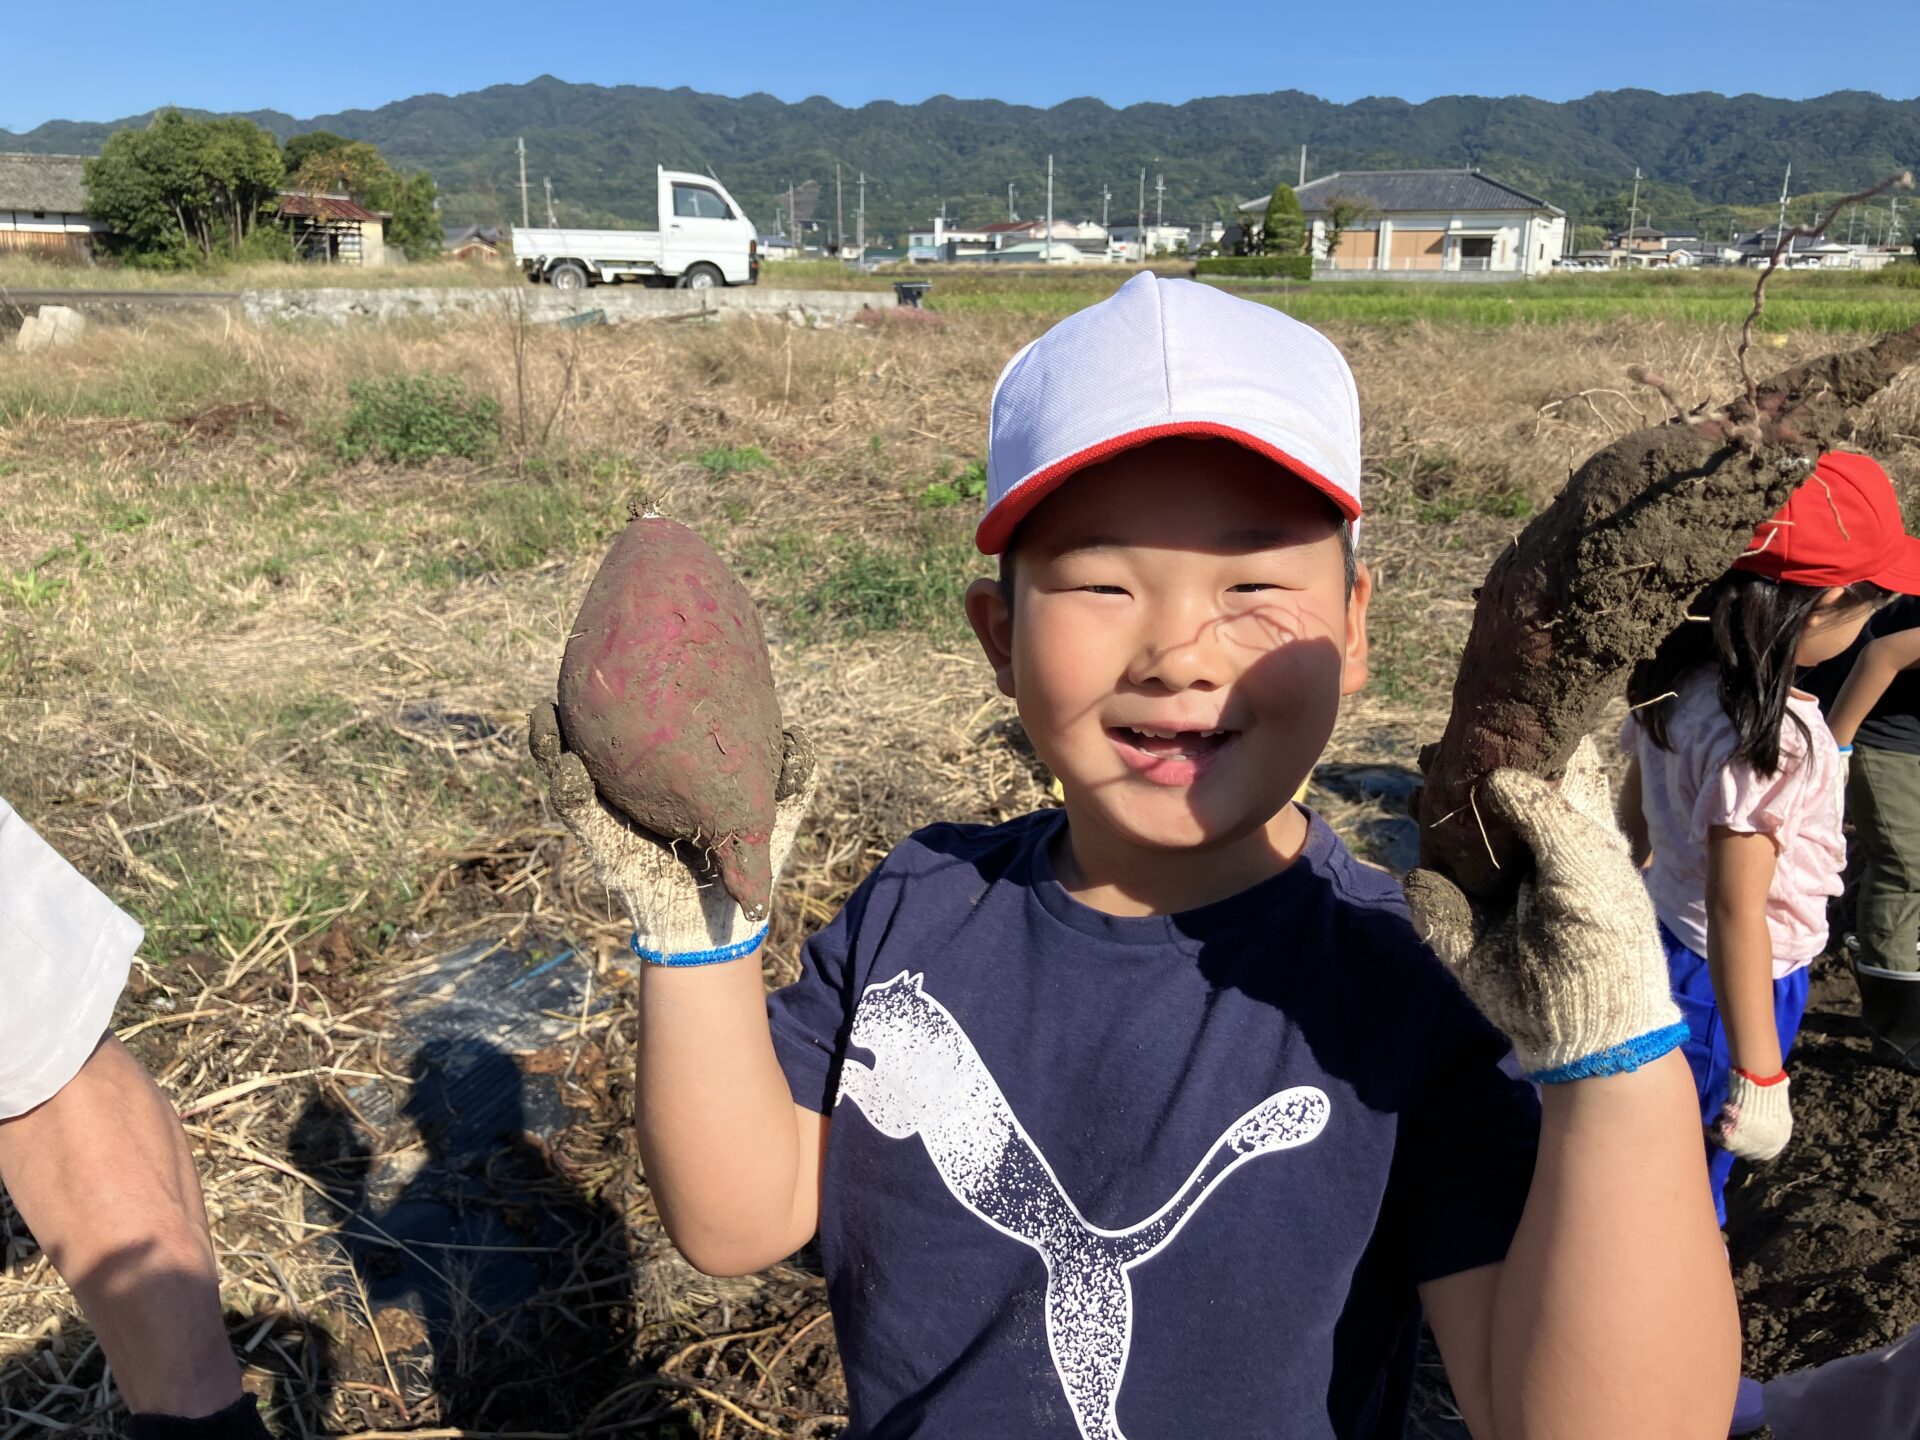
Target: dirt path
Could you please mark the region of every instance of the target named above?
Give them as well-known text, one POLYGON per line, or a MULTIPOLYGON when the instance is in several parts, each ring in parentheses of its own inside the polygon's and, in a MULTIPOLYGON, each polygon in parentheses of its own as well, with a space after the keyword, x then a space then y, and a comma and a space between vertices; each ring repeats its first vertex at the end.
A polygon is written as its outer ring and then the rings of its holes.
POLYGON ((1920 1322, 1920 1079, 1866 1063, 1867 1046, 1854 985, 1841 963, 1829 957, 1817 963, 1807 1017, 1789 1063, 1794 1087, 1795 1132, 1789 1150, 1768 1168, 1737 1169, 1728 1190, 1728 1235, 1741 1301, 1748 1373, 1761 1378, 1881 1346, 1920 1322))

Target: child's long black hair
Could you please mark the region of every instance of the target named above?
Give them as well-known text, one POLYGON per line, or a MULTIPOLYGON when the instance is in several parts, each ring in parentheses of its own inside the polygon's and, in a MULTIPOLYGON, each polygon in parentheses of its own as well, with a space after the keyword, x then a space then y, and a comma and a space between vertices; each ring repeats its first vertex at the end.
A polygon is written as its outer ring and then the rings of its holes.
MULTIPOLYGON (((1708 586, 1690 607, 1691 615, 1664 639, 1652 657, 1634 668, 1627 692, 1639 723, 1657 746, 1671 751, 1669 724, 1673 709, 1667 701, 1697 668, 1712 667, 1718 671, 1718 698, 1738 737, 1734 758, 1745 762, 1760 776, 1772 776, 1779 770, 1781 726, 1788 717, 1787 702, 1796 674, 1795 656, 1806 625, 1827 589, 1774 580, 1735 569, 1708 586)), ((1876 586, 1849 586, 1849 600, 1874 605, 1883 597, 1876 586)), ((1805 724, 1795 715, 1793 720, 1810 742, 1805 724)))

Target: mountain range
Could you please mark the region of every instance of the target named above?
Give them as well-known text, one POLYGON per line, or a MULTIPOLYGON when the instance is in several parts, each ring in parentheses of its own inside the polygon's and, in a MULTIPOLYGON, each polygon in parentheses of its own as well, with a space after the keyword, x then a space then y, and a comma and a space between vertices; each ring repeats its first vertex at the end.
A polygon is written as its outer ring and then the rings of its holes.
MULTIPOLYGON (((1008 218, 1008 184, 1021 217, 1044 214, 1046 156, 1055 157, 1057 217, 1133 219, 1145 170, 1145 212, 1194 221, 1298 176, 1300 146, 1307 145, 1309 177, 1347 168, 1476 167, 1560 205, 1578 225, 1624 223, 1636 167, 1643 175, 1639 214, 1669 228, 1727 226, 1776 205, 1786 167, 1803 208, 1920 164, 1920 102, 1847 91, 1809 100, 1617 90, 1557 103, 1524 97, 1442 97, 1416 104, 1385 97, 1335 104, 1296 90, 1115 108, 1092 98, 1041 108, 938 96, 916 104, 877 102, 850 109, 818 96, 792 104, 763 93, 734 98, 679 89, 575 84, 547 77, 458 95, 425 94, 379 107, 302 119, 270 110, 245 115, 281 137, 319 128, 374 143, 397 165, 433 173, 448 223, 517 221, 521 198, 516 140, 525 138, 534 219, 544 214, 543 180, 551 180, 562 224, 635 224, 654 220, 654 164, 717 174, 766 232, 795 190, 798 219, 834 224, 838 162, 845 230, 852 235, 863 170, 869 239, 926 221, 945 203, 950 222, 977 224, 1008 218)), ((0 150, 92 154, 113 130, 147 121, 139 115, 108 123, 52 121, 20 134, 0 130, 0 150)))

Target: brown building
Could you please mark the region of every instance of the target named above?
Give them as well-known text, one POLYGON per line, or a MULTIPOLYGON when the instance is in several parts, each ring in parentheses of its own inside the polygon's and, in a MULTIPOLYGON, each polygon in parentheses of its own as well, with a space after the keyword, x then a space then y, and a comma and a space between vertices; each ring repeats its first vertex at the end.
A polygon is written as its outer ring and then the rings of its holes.
POLYGON ((85 158, 80 156, 0 153, 0 253, 33 252, 90 261, 97 237, 105 233, 105 227, 87 215, 88 199, 84 175, 85 158))
POLYGON ((291 234, 298 257, 303 260, 365 266, 385 265, 385 216, 367 209, 344 195, 290 191, 280 193, 276 221, 291 234))

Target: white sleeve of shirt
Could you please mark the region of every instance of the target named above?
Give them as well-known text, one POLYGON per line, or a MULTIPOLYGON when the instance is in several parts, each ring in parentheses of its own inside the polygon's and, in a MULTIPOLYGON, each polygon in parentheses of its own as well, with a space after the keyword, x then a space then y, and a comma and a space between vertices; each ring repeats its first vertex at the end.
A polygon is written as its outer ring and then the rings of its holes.
POLYGON ((0 1121, 18 1116, 50 1099, 80 1070, 105 1033, 143 934, 142 927, 83 877, 0 798, 0 1121))

